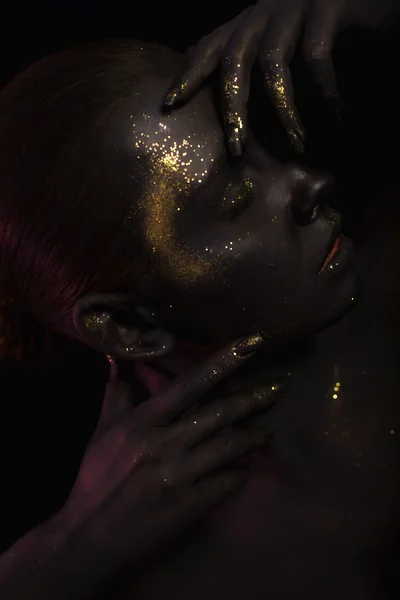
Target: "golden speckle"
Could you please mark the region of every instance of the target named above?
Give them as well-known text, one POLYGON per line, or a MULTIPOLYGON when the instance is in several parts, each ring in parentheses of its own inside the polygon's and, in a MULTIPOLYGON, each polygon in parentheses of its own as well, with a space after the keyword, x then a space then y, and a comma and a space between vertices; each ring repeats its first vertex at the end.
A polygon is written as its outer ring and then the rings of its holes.
MULTIPOLYGON (((288 100, 286 92, 284 79, 281 73, 279 71, 275 73, 267 75, 266 82, 269 88, 275 104, 280 113, 284 113, 289 116, 293 124, 292 126, 300 129, 297 123, 296 116, 292 107, 288 100)), ((271 51, 270 55, 275 54, 277 50, 271 51)), ((274 66, 279 67, 278 62, 274 66)))
POLYGON ((145 214, 145 236, 150 248, 163 269, 170 276, 186 284, 191 284, 200 279, 208 279, 214 276, 217 270, 216 262, 210 258, 206 259, 196 255, 195 251, 186 246, 177 236, 175 231, 174 214, 181 211, 184 198, 189 194, 194 184, 202 183, 209 171, 205 170, 201 173, 191 173, 189 169, 195 159, 200 159, 200 153, 206 148, 206 143, 194 145, 190 140, 190 135, 178 142, 165 137, 165 130, 169 128, 163 122, 157 122, 157 128, 150 137, 142 132, 140 135, 135 134, 135 147, 150 158, 150 175, 140 205, 145 214))
POLYGON ((232 100, 239 92, 240 89, 238 81, 239 81, 238 76, 235 74, 230 73, 225 77, 224 86, 224 90, 226 97, 232 100))
POLYGON ((258 333, 254 335, 250 336, 244 340, 241 341, 238 346, 232 347, 232 352, 233 356, 241 355, 241 350, 251 350, 254 346, 254 350, 258 348, 263 339, 258 333))
POLYGON ((102 326, 107 325, 109 321, 109 315, 103 311, 99 313, 95 313, 91 315, 86 315, 83 320, 84 326, 88 329, 98 329, 102 326))

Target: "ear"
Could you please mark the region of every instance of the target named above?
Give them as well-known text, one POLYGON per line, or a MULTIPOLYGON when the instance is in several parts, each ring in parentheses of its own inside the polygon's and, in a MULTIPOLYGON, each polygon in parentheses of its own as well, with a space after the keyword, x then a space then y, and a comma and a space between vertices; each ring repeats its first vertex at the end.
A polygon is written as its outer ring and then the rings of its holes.
POLYGON ((134 305, 133 297, 125 294, 87 294, 78 300, 74 307, 72 315, 74 326, 81 340, 89 346, 115 359, 123 359, 132 360, 166 356, 175 348, 175 339, 169 332, 157 326, 154 313, 146 308, 134 305))

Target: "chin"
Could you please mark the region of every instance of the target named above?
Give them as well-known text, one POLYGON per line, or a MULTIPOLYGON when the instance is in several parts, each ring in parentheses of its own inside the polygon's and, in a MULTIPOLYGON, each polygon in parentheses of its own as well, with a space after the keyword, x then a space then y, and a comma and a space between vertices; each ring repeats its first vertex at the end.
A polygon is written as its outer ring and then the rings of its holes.
POLYGON ((345 274, 345 279, 338 295, 335 300, 332 301, 332 311, 330 315, 328 314, 325 319, 322 320, 320 324, 315 327, 313 332, 318 333, 334 325, 354 309, 357 305, 362 292, 362 287, 360 278, 352 271, 345 274))
POLYGON ((315 312, 303 321, 303 326, 299 326, 299 328, 290 330, 286 335, 281 335, 267 339, 264 348, 265 352, 269 354, 277 352, 285 351, 302 344, 316 335, 329 328, 338 322, 356 307, 362 291, 360 281, 353 271, 348 271, 343 278, 341 285, 336 287, 336 293, 330 293, 327 301, 321 301, 318 308, 323 307, 329 308, 323 314, 322 311, 315 312))

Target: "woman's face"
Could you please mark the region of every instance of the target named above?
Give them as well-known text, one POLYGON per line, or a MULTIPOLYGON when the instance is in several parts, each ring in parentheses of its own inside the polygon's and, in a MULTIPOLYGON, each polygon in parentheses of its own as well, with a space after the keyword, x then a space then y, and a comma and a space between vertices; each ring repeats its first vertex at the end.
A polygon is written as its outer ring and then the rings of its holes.
POLYGON ((281 343, 324 326, 347 310, 355 296, 355 278, 350 264, 351 244, 346 238, 341 239, 339 250, 329 265, 322 269, 340 230, 340 217, 325 205, 325 197, 329 194, 331 183, 325 175, 313 173, 296 164, 282 165, 270 156, 252 139, 248 141, 243 159, 230 159, 210 90, 203 90, 187 105, 171 113, 161 112, 161 100, 171 77, 147 77, 135 91, 122 116, 123 146, 134 158, 133 173, 141 188, 140 201, 135 200, 132 211, 146 250, 156 265, 152 280, 151 307, 159 319, 178 336, 205 343, 223 343, 242 335, 258 332, 270 340, 281 343))

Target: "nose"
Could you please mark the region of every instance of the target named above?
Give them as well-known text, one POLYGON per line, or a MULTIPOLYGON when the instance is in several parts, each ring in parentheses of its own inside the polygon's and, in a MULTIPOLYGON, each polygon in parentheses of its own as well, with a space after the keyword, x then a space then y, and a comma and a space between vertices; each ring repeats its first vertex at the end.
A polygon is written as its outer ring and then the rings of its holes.
POLYGON ((293 191, 291 207, 292 216, 295 222, 301 226, 305 226, 315 221, 319 213, 319 209, 325 205, 327 197, 331 194, 334 188, 334 179, 329 173, 319 173, 303 168, 296 166, 290 167, 293 184, 293 191))

